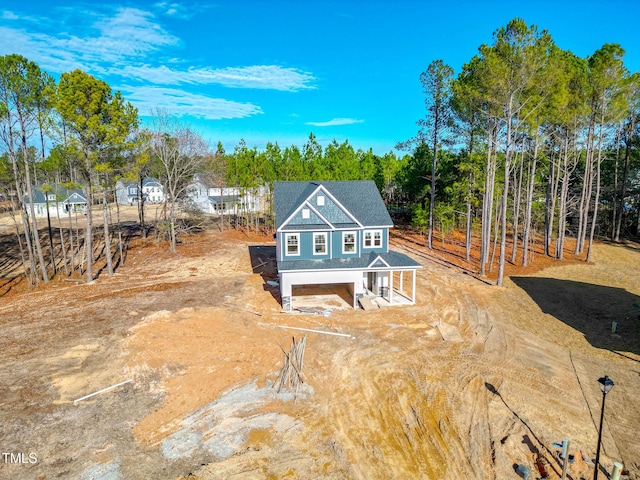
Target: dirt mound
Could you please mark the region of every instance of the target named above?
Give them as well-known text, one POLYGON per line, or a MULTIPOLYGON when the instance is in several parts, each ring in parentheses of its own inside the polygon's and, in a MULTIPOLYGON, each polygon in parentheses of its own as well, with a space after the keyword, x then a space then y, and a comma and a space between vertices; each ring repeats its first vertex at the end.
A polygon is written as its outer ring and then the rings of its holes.
POLYGON ((102 277, 89 285, 55 284, 26 293, 17 291, 0 299, 0 359, 6 367, 0 372, 3 450, 37 454, 35 464, 0 463, 0 478, 181 478, 329 478, 468 478, 515 478, 514 464, 522 463, 534 471, 536 459, 543 458, 553 479, 561 472, 555 444, 568 437, 577 459, 570 472, 572 478, 592 476, 594 467, 582 460, 594 458, 601 401, 597 378, 608 373, 617 384, 608 397, 601 461, 610 472, 612 461, 624 461, 633 479, 640 479, 640 449, 635 436, 640 427, 640 332, 633 304, 640 302, 640 251, 635 247, 596 245, 593 264, 569 263, 514 277, 499 289, 415 245, 419 253, 410 253, 425 266, 418 274, 417 305, 364 310, 331 310, 325 315, 281 314, 271 265, 261 265, 259 245, 270 241, 264 237, 225 232, 191 237, 174 257, 152 243, 131 248, 126 266, 111 278, 102 277), (270 388, 292 338, 304 333, 286 326, 347 334, 341 337, 308 332, 304 365, 305 385, 297 398, 270 388), (78 403, 73 400, 130 378, 132 382, 78 403), (612 320, 620 321, 618 333, 610 334, 612 320))

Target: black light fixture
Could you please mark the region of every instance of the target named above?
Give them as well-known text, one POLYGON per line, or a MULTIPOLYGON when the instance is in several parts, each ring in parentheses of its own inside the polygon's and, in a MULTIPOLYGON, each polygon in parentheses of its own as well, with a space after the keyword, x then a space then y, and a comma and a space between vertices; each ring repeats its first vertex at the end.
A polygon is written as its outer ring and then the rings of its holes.
POLYGON ((605 405, 606 396, 613 387, 615 383, 606 375, 598 379, 603 396, 600 423, 599 432, 596 455, 595 464, 594 480, 598 480, 599 462, 602 434, 603 421, 604 417, 605 405))

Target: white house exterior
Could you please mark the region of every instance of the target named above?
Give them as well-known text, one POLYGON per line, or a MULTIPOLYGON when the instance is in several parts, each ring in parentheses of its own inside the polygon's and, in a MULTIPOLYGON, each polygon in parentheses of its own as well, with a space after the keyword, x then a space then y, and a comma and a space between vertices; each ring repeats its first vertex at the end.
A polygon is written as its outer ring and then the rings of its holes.
POLYGON ((255 192, 234 187, 215 187, 197 176, 195 180, 190 184, 187 190, 187 198, 196 208, 205 213, 219 215, 232 215, 244 213, 256 213, 265 211, 265 200, 267 188, 263 186, 259 187, 255 192))
MULTIPOLYGON (((139 191, 139 184, 131 181, 118 180, 116 183, 115 196, 118 204, 127 205, 134 205, 138 204, 140 198, 139 191)), ((163 203, 165 200, 164 189, 160 182, 156 179, 151 177, 143 178, 142 187, 142 195, 144 195, 144 203, 153 204, 163 203)))
POLYGON ((144 196, 146 204, 147 203, 153 204, 164 203, 165 197, 164 188, 158 180, 154 178, 147 178, 143 181, 142 192, 144 196))
POLYGON ((390 250, 388 230, 394 226, 374 181, 330 181, 326 182, 274 182, 274 202, 276 218, 276 256, 282 305, 285 310, 293 309, 295 286, 323 284, 345 284, 353 297, 353 307, 357 308, 358 299, 365 296, 381 297, 390 305, 402 303, 415 303, 416 289, 416 270, 422 266, 406 255, 390 250))
MULTIPOLYGON (((47 208, 50 217, 65 216, 70 212, 84 212, 86 209, 87 201, 83 191, 79 189, 70 190, 60 185, 54 184, 46 188, 42 187, 32 187, 32 192, 34 204, 35 217, 47 218, 47 208)), ((27 210, 30 214, 29 198, 25 195, 24 202, 27 207, 27 210)))

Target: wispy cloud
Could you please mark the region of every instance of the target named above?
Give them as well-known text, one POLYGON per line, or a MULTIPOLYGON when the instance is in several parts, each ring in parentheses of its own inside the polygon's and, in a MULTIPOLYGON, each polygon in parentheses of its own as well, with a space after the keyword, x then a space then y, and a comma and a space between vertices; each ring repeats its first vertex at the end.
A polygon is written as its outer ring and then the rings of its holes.
POLYGON ((16 20, 20 18, 15 14, 12 12, 7 10, 3 10, 1 15, 0 18, 7 20, 16 20))
POLYGON ((0 27, 0 53, 20 53, 44 68, 56 72, 61 72, 75 68, 101 73, 105 71, 104 63, 116 64, 141 58, 164 47, 178 44, 179 40, 153 21, 153 16, 149 13, 135 8, 119 8, 112 16, 99 16, 89 28, 83 31, 77 28, 74 30, 79 36, 62 32, 54 34, 27 31, 19 28, 0 27))
POLYGON ((334 118, 330 120, 323 122, 306 122, 306 124, 318 127, 322 127, 337 126, 355 124, 365 122, 361 119, 347 118, 334 118))
MULTIPOLYGON (((230 88, 267 89, 293 92, 306 89, 314 89, 315 77, 310 73, 299 69, 274 65, 264 65, 216 68, 207 66, 182 67, 186 64, 180 56, 181 39, 166 30, 157 15, 185 16, 190 14, 181 4, 169 1, 162 1, 154 5, 153 12, 134 8, 100 7, 88 12, 60 7, 59 25, 54 25, 46 18, 29 18, 27 22, 13 23, 12 18, 20 16, 6 10, 0 10, 0 54, 20 53, 51 73, 60 73, 78 68, 97 76, 106 77, 107 81, 128 85, 121 89, 128 100, 138 108, 141 115, 147 115, 154 108, 164 108, 178 116, 187 115, 211 120, 243 118, 264 113, 261 107, 249 102, 239 102, 206 95, 203 91, 189 92, 179 88, 183 85, 197 86, 216 85, 230 88), (86 20, 78 23, 79 14, 86 20)), ((206 7, 193 6, 192 12, 206 7)))
POLYGON ((181 3, 175 2, 162 1, 154 4, 155 9, 162 14, 170 17, 182 19, 190 19, 196 14, 205 9, 202 5, 189 5, 188 7, 181 3))
POLYGON ((218 98, 214 98, 203 95, 190 93, 177 89, 158 87, 137 87, 125 86, 120 88, 128 100, 137 107, 141 115, 149 115, 155 108, 162 108, 177 116, 189 115, 200 118, 212 120, 242 118, 264 113, 261 108, 251 103, 241 103, 218 98))
POLYGON ((140 66, 129 65, 117 70, 119 74, 131 78, 142 80, 156 84, 170 85, 187 84, 216 84, 232 88, 269 89, 285 91, 297 91, 303 89, 312 89, 316 87, 311 83, 316 79, 308 72, 304 72, 297 69, 271 65, 220 68, 216 69, 207 67, 199 68, 191 67, 186 70, 181 70, 170 68, 165 65, 157 66, 144 65, 140 66))

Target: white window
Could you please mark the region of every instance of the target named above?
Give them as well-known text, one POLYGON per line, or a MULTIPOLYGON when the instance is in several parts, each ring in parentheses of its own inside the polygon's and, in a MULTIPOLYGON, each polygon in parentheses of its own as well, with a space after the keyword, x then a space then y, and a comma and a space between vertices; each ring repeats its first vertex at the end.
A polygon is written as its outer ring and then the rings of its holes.
POLYGON ((343 232, 343 247, 342 249, 343 253, 356 253, 356 242, 355 240, 356 236, 356 232, 343 232))
POLYGON ((286 244, 286 256, 300 256, 299 239, 299 234, 285 234, 286 244))
POLYGON ((313 255, 325 255, 327 252, 327 233, 314 233, 314 248, 313 255))
POLYGON ((317 205, 320 206, 324 206, 325 204, 325 197, 322 195, 318 195, 317 198, 317 205))
POLYGON ((363 246, 366 248, 378 248, 382 247, 382 230, 375 230, 373 231, 365 231, 363 238, 363 246))
POLYGON ((303 210, 302 208, 302 218, 305 219, 309 219, 310 217, 310 210, 308 208, 304 208, 303 210))

